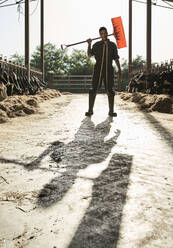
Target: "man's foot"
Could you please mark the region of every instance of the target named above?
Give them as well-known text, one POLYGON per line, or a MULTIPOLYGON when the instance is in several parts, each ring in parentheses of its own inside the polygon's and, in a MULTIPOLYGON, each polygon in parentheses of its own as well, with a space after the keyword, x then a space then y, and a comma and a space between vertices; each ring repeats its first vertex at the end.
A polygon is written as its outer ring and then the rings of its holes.
POLYGON ((116 117, 117 115, 117 113, 115 112, 109 112, 108 115, 112 117, 116 117))
POLYGON ((89 111, 87 112, 85 112, 85 116, 89 116, 93 115, 93 112, 89 111))

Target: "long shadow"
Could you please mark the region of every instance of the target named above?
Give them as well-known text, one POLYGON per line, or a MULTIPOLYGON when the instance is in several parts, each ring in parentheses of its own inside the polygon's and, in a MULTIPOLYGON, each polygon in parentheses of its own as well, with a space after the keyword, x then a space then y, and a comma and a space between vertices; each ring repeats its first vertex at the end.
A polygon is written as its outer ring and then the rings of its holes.
POLYGON ((51 148, 53 147, 50 146, 42 152, 36 159, 31 162, 27 163, 19 161, 15 159, 11 159, 5 158, 0 157, 0 162, 5 163, 10 163, 20 165, 22 166, 29 171, 31 170, 38 169, 43 170, 47 170, 44 168, 39 168, 39 167, 41 164, 42 159, 46 156, 51 152, 51 148))
POLYGON ((121 220, 122 218, 123 210, 126 199, 126 196, 129 179, 130 171, 131 171, 132 157, 126 154, 114 154, 108 166, 97 179, 94 179, 94 184, 93 188, 92 199, 84 217, 81 222, 76 233, 69 246, 69 248, 116 248, 119 237, 121 220))
MULTIPOLYGON (((125 154, 119 154, 115 153, 112 157, 107 167, 98 178, 94 179, 93 178, 92 199, 83 219, 82 220, 69 246, 71 248, 115 248, 119 237, 120 227, 124 205, 126 200, 126 196, 132 161, 132 156, 125 154)), ((115 135, 109 139, 105 140, 110 131, 112 119, 108 118, 103 122, 95 126, 95 125, 90 118, 84 118, 80 127, 75 135, 74 140, 67 144, 57 141, 53 142, 44 152, 40 154, 38 158, 29 163, 22 163, 15 160, 15 163, 24 166, 27 170, 31 170, 39 169, 42 159, 49 154, 53 161, 56 162, 57 170, 60 175, 54 178, 48 183, 43 188, 38 196, 37 205, 41 207, 46 208, 61 200, 75 182, 79 170, 87 168, 91 164, 98 164, 106 160, 112 149, 116 144, 117 139, 120 134, 120 130, 115 130, 115 135)), ((7 158, 6 162, 14 162, 14 160, 8 160, 7 158)))
POLYGON ((162 125, 155 117, 150 114, 146 112, 142 112, 145 117, 153 126, 156 131, 159 132, 159 133, 164 140, 171 149, 173 149, 173 135, 163 126, 162 125))
POLYGON ((107 158, 112 149, 121 131, 117 130, 114 136, 105 142, 104 139, 109 133, 111 125, 112 119, 108 118, 103 122, 95 126, 90 118, 85 118, 82 122, 80 127, 75 135, 74 140, 66 144, 54 142, 52 145, 52 152, 50 155, 53 160, 57 163, 60 168, 64 170, 64 172, 61 172, 60 176, 54 178, 47 184, 44 187, 41 191, 38 197, 38 205, 44 207, 48 207, 60 200, 73 185, 77 176, 78 171, 87 167, 91 164, 101 163, 103 161, 107 158))
POLYGON ((120 130, 116 130, 115 135, 108 140, 104 142, 104 138, 109 134, 111 126, 112 118, 109 117, 104 121, 95 126, 95 125, 90 118, 84 118, 76 134, 75 135, 74 140, 65 145, 63 142, 57 141, 51 143, 49 147, 46 149, 34 160, 32 162, 26 163, 15 160, 0 158, 0 162, 17 164, 23 167, 28 170, 34 170, 38 169, 51 170, 49 169, 41 168, 41 161, 45 156, 49 155, 52 159, 57 165, 57 171, 62 171, 59 176, 54 178, 47 184, 44 187, 41 191, 38 197, 38 205, 42 207, 48 207, 60 200, 71 187, 76 179, 76 175, 78 171, 87 167, 88 165, 102 162, 107 158, 113 147, 116 143, 117 138, 120 134, 120 130))

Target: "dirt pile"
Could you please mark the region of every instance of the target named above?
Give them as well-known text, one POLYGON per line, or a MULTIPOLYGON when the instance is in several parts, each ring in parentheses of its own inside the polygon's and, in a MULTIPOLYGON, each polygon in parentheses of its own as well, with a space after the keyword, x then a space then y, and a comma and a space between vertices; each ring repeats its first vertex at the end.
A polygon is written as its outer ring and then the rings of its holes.
POLYGON ((19 95, 14 96, 10 96, 8 97, 4 100, 0 102, 0 123, 2 123, 7 122, 9 118, 11 118, 19 116, 24 116, 30 114, 36 113, 39 107, 39 103, 49 99, 61 96, 61 93, 58 91, 51 89, 47 89, 45 90, 44 90, 35 95, 23 95, 19 96, 19 95))
POLYGON ((121 99, 126 100, 137 103, 139 108, 139 109, 149 111, 157 111, 163 113, 173 113, 173 99, 171 96, 160 94, 162 95, 155 95, 157 94, 152 95, 140 93, 134 92, 136 93, 128 93, 124 92, 120 94, 121 99))

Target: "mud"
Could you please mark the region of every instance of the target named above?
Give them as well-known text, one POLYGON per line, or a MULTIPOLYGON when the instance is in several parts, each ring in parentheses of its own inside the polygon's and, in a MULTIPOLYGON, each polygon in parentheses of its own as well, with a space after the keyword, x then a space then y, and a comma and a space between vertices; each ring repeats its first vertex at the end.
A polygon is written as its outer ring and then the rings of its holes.
POLYGON ((0 247, 5 248, 17 247, 76 248, 148 248, 163 247, 172 248, 173 240, 173 202, 172 198, 173 188, 173 125, 173 115, 156 112, 147 113, 139 110, 137 104, 133 102, 123 101, 118 94, 115 99, 115 109, 118 115, 115 119, 108 117, 108 101, 106 95, 97 95, 93 118, 84 117, 84 114, 88 107, 88 95, 84 94, 73 95, 65 95, 40 103, 40 109, 36 114, 11 119, 7 122, 0 125, 0 223, 0 247))

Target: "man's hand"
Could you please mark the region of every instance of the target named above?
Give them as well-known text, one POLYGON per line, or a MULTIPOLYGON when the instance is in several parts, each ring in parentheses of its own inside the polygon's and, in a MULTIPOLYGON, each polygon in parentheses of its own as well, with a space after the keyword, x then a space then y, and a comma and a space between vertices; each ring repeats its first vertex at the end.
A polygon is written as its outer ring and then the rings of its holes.
POLYGON ((118 81, 118 90, 120 93, 121 89, 121 70, 118 70, 118 79, 117 77, 118 81))
POLYGON ((90 38, 86 40, 88 43, 88 45, 91 45, 92 41, 92 39, 90 38))

